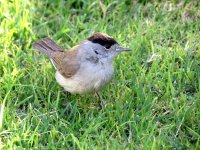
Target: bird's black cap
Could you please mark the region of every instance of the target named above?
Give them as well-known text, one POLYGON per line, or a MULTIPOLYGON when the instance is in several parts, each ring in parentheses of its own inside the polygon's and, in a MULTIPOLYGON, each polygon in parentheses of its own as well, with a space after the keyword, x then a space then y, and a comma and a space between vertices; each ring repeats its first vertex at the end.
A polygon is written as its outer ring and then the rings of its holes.
POLYGON ((112 37, 104 33, 98 32, 92 35, 92 36, 88 38, 88 40, 94 43, 97 43, 107 48, 108 49, 113 45, 117 43, 112 37))

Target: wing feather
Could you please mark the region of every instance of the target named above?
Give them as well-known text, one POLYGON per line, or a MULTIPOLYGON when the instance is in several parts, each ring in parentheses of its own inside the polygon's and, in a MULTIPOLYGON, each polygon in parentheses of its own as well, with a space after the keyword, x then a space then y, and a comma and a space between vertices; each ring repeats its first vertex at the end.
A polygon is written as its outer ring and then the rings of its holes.
POLYGON ((80 67, 80 64, 78 60, 77 59, 78 48, 76 47, 75 47, 70 50, 62 52, 54 53, 52 57, 52 60, 54 64, 55 65, 57 70, 66 78, 70 78, 74 76, 76 74, 80 67))

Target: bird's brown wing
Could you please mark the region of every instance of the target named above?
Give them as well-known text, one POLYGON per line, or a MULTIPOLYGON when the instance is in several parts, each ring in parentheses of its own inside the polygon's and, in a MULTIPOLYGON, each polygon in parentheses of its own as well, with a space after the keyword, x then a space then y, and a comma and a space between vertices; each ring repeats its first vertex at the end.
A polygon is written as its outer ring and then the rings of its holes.
POLYGON ((80 66, 79 61, 77 59, 78 48, 76 47, 73 48, 67 51, 54 53, 51 58, 52 58, 53 62, 55 65, 58 71, 66 78, 70 78, 74 75, 75 75, 78 70, 79 70, 80 66))

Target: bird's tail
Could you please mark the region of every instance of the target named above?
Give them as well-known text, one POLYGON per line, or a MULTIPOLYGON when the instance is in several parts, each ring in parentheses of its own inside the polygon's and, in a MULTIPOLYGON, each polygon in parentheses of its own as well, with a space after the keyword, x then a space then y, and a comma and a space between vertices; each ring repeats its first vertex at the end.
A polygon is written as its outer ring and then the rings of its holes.
POLYGON ((45 38, 37 42, 33 43, 33 47, 36 49, 37 49, 41 52, 45 54, 50 57, 52 56, 52 53, 57 52, 63 52, 63 49, 58 46, 53 40, 47 37, 48 38, 45 38))

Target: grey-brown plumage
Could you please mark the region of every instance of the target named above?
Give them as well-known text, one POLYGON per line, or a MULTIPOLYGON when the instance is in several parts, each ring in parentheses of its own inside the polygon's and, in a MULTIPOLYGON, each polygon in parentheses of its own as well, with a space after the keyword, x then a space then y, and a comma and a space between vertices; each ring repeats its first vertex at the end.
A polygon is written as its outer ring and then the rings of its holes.
POLYGON ((53 63, 56 68, 56 79, 58 83, 68 91, 72 93, 77 93, 81 94, 84 93, 97 91, 103 86, 109 82, 113 76, 114 70, 112 63, 112 61, 117 54, 122 51, 126 51, 131 49, 124 48, 119 46, 117 42, 111 37, 106 34, 98 32, 94 34, 86 40, 70 49, 66 51, 58 46, 54 41, 49 38, 45 38, 37 42, 33 43, 33 47, 37 49, 41 52, 47 55, 51 59, 53 63))
POLYGON ((80 66, 77 60, 76 54, 77 55, 78 48, 77 46, 73 48, 69 51, 65 51, 57 45, 54 41, 49 38, 45 38, 35 43, 33 43, 33 47, 37 49, 51 58, 56 68, 64 77, 69 78, 73 76, 76 73, 80 66))

